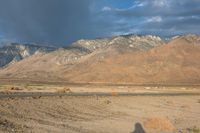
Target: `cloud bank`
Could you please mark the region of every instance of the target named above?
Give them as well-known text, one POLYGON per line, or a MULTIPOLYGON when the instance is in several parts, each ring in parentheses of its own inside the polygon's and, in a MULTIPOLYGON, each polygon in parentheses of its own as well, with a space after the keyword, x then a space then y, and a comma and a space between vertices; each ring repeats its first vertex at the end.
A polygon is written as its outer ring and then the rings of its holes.
POLYGON ((200 0, 125 0, 58 0, 60 1, 52 0, 0 0, 0 39, 17 41, 20 42, 27 42, 48 43, 60 45, 64 45, 69 44, 79 39, 86 38, 90 39, 92 38, 109 36, 121 34, 135 33, 136 34, 154 34, 164 36, 170 36, 178 34, 193 33, 199 34, 200 24, 200 0))

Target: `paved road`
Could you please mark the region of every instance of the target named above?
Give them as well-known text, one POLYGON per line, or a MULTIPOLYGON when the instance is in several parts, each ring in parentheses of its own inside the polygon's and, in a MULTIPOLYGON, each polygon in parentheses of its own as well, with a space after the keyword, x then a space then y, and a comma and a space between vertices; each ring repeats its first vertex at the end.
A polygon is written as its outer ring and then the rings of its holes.
POLYGON ((31 97, 35 98, 40 97, 44 97, 61 96, 193 96, 197 95, 200 96, 200 93, 113 93, 115 94, 109 93, 99 93, 101 92, 97 93, 56 93, 40 92, 16 92, 8 93, 0 92, 0 98, 12 98, 19 97, 17 98, 27 97, 31 97))
POLYGON ((63 81, 42 81, 38 80, 24 79, 20 79, 0 78, 0 84, 30 84, 47 85, 59 85, 76 86, 99 86, 97 87, 102 86, 144 86, 151 87, 149 86, 156 87, 160 87, 158 86, 165 87, 200 87, 200 84, 189 84, 185 83, 169 84, 159 83, 155 84, 155 83, 150 84, 130 83, 123 83, 125 84, 119 83, 105 83, 107 82, 103 83, 92 83, 94 82, 88 83, 75 83, 63 81))

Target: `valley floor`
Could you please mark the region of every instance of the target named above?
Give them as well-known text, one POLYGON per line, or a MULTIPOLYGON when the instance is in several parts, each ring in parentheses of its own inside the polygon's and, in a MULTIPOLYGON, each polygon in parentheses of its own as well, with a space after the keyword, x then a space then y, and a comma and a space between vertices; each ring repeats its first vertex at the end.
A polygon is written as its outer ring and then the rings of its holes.
POLYGON ((200 106, 200 96, 190 96, 166 97, 168 96, 158 97, 139 96, 133 97, 94 97, 60 97, 28 98, 1 99, 0 104, 0 130, 3 132, 37 132, 45 133, 43 132, 78 133, 76 132, 85 133, 126 133, 130 133, 141 129, 135 129, 135 124, 139 123, 144 130, 148 133, 169 133, 181 131, 191 130, 191 133, 193 129, 199 130, 200 120, 200 112, 199 114, 200 106))
MULTIPOLYGON (((106 93, 111 93, 111 96, 100 96, 96 95, 80 96, 69 96, 35 97, 28 97, 2 98, 0 101, 0 132, 15 132, 52 133, 107 133, 182 133, 200 133, 200 95, 179 95, 175 96, 165 95, 158 95, 154 96, 148 95, 144 96, 140 95, 136 96, 126 96, 116 95, 120 94, 122 90, 133 93, 141 93, 152 91, 151 93, 168 92, 173 92, 178 94, 183 92, 188 93, 194 92, 195 93, 199 92, 198 88, 191 87, 188 89, 187 87, 175 88, 161 88, 159 89, 164 91, 158 91, 159 88, 146 87, 137 89, 137 87, 124 87, 120 86, 117 90, 116 87, 109 87, 112 89, 106 93)), ((72 87, 63 89, 61 86, 56 92, 63 93, 76 93, 75 90, 79 92, 84 90, 89 90, 94 92, 98 92, 98 87, 88 87, 84 89, 84 87, 72 87)), ((10 93, 18 91, 30 91, 30 88, 26 90, 20 90, 20 85, 18 89, 14 88, 10 90, 7 89, 3 90, 2 87, 8 87, 8 85, 2 85, 1 91, 6 91, 10 93)), ((36 88, 41 91, 40 87, 47 88, 42 90, 43 92, 47 91, 48 86, 43 86, 35 85, 36 88)), ((50 86, 50 91, 55 92, 55 86, 50 86)), ((109 90, 103 87, 100 87, 99 90, 109 90)))

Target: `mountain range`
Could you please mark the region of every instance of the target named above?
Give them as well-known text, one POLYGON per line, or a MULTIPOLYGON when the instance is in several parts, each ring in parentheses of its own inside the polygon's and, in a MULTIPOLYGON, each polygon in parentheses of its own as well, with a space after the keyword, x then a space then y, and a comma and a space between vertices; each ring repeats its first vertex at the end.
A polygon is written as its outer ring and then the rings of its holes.
POLYGON ((40 53, 44 53, 49 52, 54 50, 56 49, 52 47, 38 46, 40 45, 28 44, 11 43, 9 43, 0 48, 0 67, 4 67, 6 66, 14 63, 24 59, 32 55, 40 53))
POLYGON ((82 83, 98 83, 133 84, 196 84, 200 83, 200 36, 191 34, 188 35, 176 36, 169 39, 164 39, 158 36, 148 35, 141 36, 137 35, 127 35, 91 40, 80 40, 64 48, 56 48, 41 46, 16 44, 0 47, 0 78, 24 80, 65 82, 82 83))

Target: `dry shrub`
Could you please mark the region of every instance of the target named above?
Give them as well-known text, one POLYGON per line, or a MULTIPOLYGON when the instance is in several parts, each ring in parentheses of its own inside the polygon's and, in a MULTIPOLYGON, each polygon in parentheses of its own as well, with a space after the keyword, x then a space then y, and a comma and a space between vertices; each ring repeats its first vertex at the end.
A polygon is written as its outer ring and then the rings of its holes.
POLYGON ((111 96, 118 96, 118 93, 116 92, 111 92, 111 96))
POLYGON ((110 104, 112 102, 109 100, 104 100, 105 105, 106 104, 110 104))
POLYGON ((189 132, 194 133, 200 133, 200 129, 198 127, 194 126, 194 127, 188 129, 189 132))
POLYGON ((151 118, 147 119, 144 123, 144 125, 146 128, 159 130, 164 131, 170 131, 174 130, 174 126, 173 125, 170 121, 170 120, 164 117, 154 117, 156 118, 151 118))
POLYGON ((31 98, 36 99, 40 99, 42 97, 40 96, 34 96, 31 98))
POLYGON ((57 92, 60 93, 67 93, 72 92, 70 88, 61 88, 63 89, 58 89, 57 92))
POLYGON ((11 91, 15 91, 24 90, 18 87, 6 87, 4 91, 6 93, 13 92, 11 91))
POLYGON ((22 90, 20 88, 16 87, 11 87, 10 90, 22 90))

